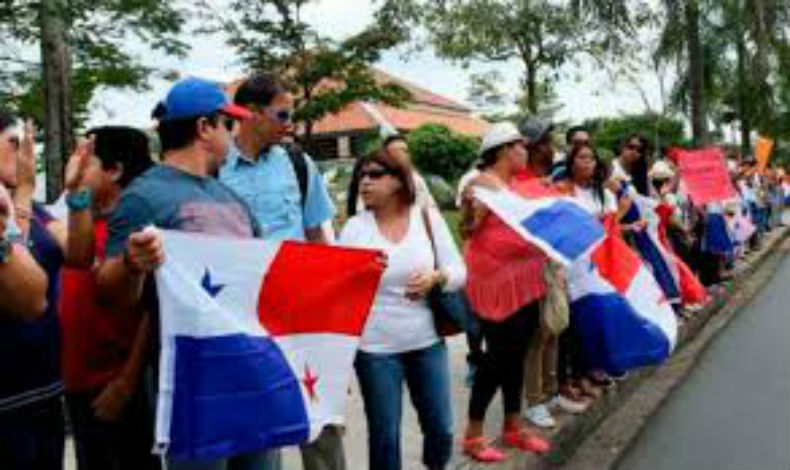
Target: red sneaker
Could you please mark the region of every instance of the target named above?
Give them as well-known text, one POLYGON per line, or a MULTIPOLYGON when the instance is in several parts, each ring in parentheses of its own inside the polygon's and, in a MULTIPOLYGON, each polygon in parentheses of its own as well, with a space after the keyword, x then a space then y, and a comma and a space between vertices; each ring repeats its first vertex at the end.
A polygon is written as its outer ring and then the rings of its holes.
POLYGON ((504 443, 523 451, 541 454, 548 452, 551 447, 548 441, 539 437, 530 434, 527 430, 522 428, 523 429, 516 429, 503 432, 502 439, 504 443))

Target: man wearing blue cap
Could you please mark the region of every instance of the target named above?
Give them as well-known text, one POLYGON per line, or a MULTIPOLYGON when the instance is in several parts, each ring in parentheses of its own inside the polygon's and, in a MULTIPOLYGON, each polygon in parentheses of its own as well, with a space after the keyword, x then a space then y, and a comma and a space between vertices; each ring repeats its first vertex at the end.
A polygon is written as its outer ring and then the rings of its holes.
MULTIPOLYGON (((106 260, 99 269, 97 280, 100 293, 117 307, 129 309, 136 306, 148 309, 157 318, 152 272, 164 261, 162 241, 156 232, 145 230, 149 226, 228 237, 249 238, 262 236, 259 225, 244 201, 214 177, 227 155, 234 120, 248 118, 251 114, 244 108, 231 104, 217 84, 201 79, 191 78, 176 83, 167 96, 154 110, 154 116, 159 122, 157 130, 161 143, 163 163, 150 169, 132 182, 124 192, 109 222, 106 260)), ((271 468, 270 455, 265 449, 220 460, 184 460, 168 459, 167 468, 174 470, 243 468, 247 470, 261 470, 271 468)))

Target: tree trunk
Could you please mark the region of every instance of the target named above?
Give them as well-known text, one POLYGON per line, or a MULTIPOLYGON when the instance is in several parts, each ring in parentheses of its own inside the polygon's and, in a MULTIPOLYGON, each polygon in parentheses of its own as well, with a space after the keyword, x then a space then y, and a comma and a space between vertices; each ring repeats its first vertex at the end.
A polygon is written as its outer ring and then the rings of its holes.
POLYGON ((708 143, 707 107, 704 86, 703 50, 700 37, 700 14, 698 0, 686 0, 685 14, 686 18, 686 29, 689 64, 691 113, 692 132, 695 145, 702 146, 708 143))
POLYGON ((746 61, 747 63, 747 52, 745 40, 745 30, 742 23, 743 19, 739 18, 739 27, 736 32, 737 75, 738 91, 738 118, 740 123, 741 145, 741 155, 744 157, 751 154, 751 120, 750 116, 751 112, 748 99, 748 92, 749 88, 746 61))
POLYGON ((40 13, 42 74, 44 106, 44 147, 46 178, 46 198, 49 203, 57 199, 62 191, 64 172, 64 162, 73 143, 73 123, 71 109, 71 60, 64 14, 65 9, 63 0, 42 0, 40 13))
POLYGON ((538 86, 537 79, 537 67, 534 62, 529 62, 526 66, 526 74, 525 78, 527 97, 527 107, 530 113, 534 115, 537 115, 539 107, 538 86))

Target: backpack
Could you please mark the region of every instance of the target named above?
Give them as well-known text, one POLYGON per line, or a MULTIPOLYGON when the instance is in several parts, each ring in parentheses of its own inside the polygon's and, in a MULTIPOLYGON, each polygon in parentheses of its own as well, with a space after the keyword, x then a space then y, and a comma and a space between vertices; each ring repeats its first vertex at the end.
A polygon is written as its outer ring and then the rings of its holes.
POLYGON ((308 186, 308 168, 305 154, 303 148, 296 143, 285 146, 285 149, 288 155, 296 175, 301 197, 301 205, 303 212, 305 208, 308 186))

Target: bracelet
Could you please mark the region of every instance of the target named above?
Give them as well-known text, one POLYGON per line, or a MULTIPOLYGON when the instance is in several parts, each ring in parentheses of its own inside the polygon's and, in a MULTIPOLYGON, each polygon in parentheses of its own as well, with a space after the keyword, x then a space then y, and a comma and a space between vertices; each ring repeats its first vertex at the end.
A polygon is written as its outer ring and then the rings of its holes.
POLYGON ((73 212, 81 212, 90 208, 92 203, 92 192, 89 188, 68 193, 66 199, 66 203, 69 210, 73 212))

